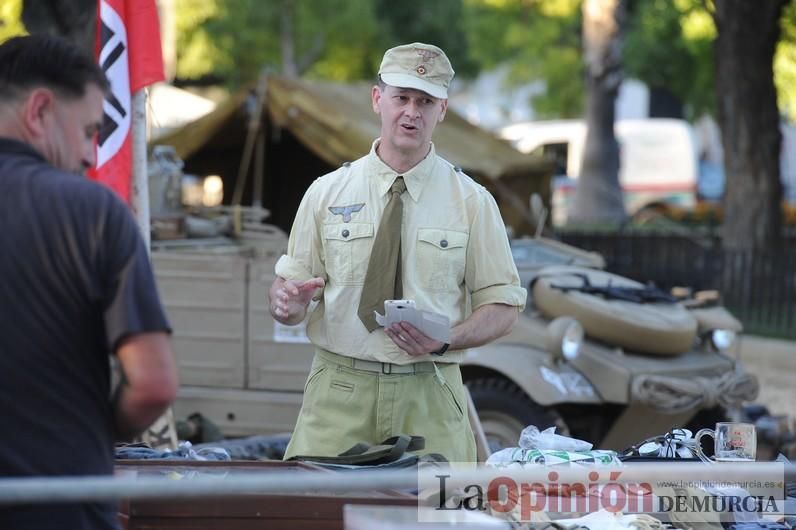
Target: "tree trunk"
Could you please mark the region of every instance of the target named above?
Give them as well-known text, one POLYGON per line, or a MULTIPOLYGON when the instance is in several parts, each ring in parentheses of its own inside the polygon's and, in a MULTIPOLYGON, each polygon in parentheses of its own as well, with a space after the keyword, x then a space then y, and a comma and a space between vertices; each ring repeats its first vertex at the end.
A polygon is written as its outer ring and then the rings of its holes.
POLYGON ((718 32, 714 48, 716 74, 717 116, 721 130, 726 181, 722 235, 724 249, 744 251, 774 249, 782 234, 782 187, 780 179, 779 160, 782 139, 780 134, 776 92, 773 80, 773 57, 780 34, 780 17, 787 0, 768 0, 761 2, 750 2, 746 0, 715 0, 714 18, 718 32))
POLYGON ((614 133, 615 102, 620 84, 623 78, 622 55, 623 26, 625 20, 627 0, 583 0, 583 15, 584 55, 586 66, 586 85, 587 93, 586 116, 587 129, 582 166, 576 190, 574 209, 569 212, 568 222, 584 223, 603 222, 622 222, 626 218, 619 178, 619 146, 614 133))
POLYGON ((296 60, 294 31, 295 19, 295 7, 292 0, 282 1, 282 7, 280 27, 281 52, 282 56, 282 72, 286 77, 293 78, 298 77, 298 66, 296 60))

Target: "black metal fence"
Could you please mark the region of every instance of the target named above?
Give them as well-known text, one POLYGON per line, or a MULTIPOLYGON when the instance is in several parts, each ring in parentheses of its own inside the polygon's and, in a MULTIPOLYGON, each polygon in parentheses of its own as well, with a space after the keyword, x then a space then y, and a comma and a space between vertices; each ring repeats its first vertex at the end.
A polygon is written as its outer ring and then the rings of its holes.
POLYGON ((746 333, 796 339, 796 237, 788 236, 781 247, 767 252, 748 253, 723 251, 716 236, 675 235, 660 233, 592 233, 567 231, 557 234, 563 242, 600 253, 606 258, 607 270, 642 282, 653 281, 659 288, 668 289, 677 286, 685 286, 700 290, 718 290, 726 307, 743 322, 746 333))

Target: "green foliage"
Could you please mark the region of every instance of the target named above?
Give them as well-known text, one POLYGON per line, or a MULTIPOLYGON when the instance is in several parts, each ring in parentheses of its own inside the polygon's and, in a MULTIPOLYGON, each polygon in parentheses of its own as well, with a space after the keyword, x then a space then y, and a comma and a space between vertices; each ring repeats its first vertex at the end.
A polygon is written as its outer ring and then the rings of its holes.
POLYGON ((27 33, 21 19, 22 9, 22 0, 3 0, 0 3, 0 43, 5 41, 14 36, 23 35, 27 33))
MULTIPOLYGON (((460 78, 476 75, 479 71, 507 64, 509 86, 543 80, 547 89, 531 101, 538 115, 547 118, 581 117, 584 105, 581 0, 405 0, 401 2, 379 0, 177 0, 178 77, 182 79, 217 78, 234 87, 253 81, 264 65, 281 71, 281 28, 283 12, 292 5, 295 54, 297 62, 310 58, 304 75, 341 81, 374 78, 384 48, 406 42, 421 41, 437 44, 448 52, 460 78)), ((624 53, 626 76, 638 78, 652 87, 664 88, 683 101, 688 118, 712 112, 715 102, 713 47, 716 31, 709 10, 712 2, 703 0, 633 0, 628 18, 624 53)), ((792 2, 783 15, 782 36, 775 59, 775 76, 780 106, 791 119, 796 119, 796 2, 792 2)), ((2 0, 0 18, 19 10, 22 0, 2 0)), ((0 37, 12 26, 0 26, 0 37)))
POLYGON ((792 2, 785 8, 781 22, 782 34, 775 53, 774 64, 775 83, 778 94, 778 102, 780 110, 792 121, 796 121, 796 3, 792 2))
POLYGON ((284 0, 264 2, 260 0, 177 0, 178 63, 177 76, 183 79, 194 79, 211 76, 223 79, 233 88, 254 80, 262 68, 269 66, 279 72, 282 66, 281 39, 284 11, 292 9, 292 33, 297 63, 307 60, 308 74, 339 80, 354 79, 371 76, 375 73, 373 44, 377 39, 378 33, 369 0, 284 0))
POLYGON ((226 66, 219 64, 224 60, 218 45, 204 24, 220 16, 222 12, 219 0, 176 0, 175 8, 178 15, 176 19, 177 49, 177 78, 195 78, 210 74, 217 69, 223 70, 226 66))
MULTIPOLYGON (((547 87, 546 92, 533 100, 534 108, 541 117, 550 118, 580 117, 583 111, 585 90, 583 80, 582 41, 582 4, 580 0, 467 0, 466 27, 474 59, 487 69, 507 61, 511 66, 510 80, 514 85, 542 79, 547 87)), ((689 113, 694 116, 713 108, 713 93, 712 41, 715 35, 711 20, 701 0, 636 0, 628 17, 624 53, 626 75, 640 79, 653 87, 665 88, 685 102, 689 113)))
POLYGON ((465 27, 473 59, 487 69, 507 62, 510 66, 509 83, 513 85, 541 80, 546 83, 547 90, 533 99, 534 108, 541 117, 576 117, 582 114, 584 98, 583 69, 581 54, 581 13, 579 0, 465 0, 465 27))
POLYGON ((405 0, 399 3, 392 0, 374 0, 376 17, 385 29, 389 47, 412 42, 423 42, 436 45, 444 50, 454 66, 458 76, 468 77, 477 74, 479 69, 477 63, 470 57, 466 35, 462 28, 463 18, 463 9, 462 0, 438 0, 431 2, 424 0, 405 0))
POLYGON ((667 89, 685 103, 688 116, 696 117, 705 112, 711 112, 714 105, 712 42, 716 32, 693 29, 706 19, 713 25, 700 0, 683 0, 675 2, 668 0, 644 0, 637 2, 629 19, 624 51, 625 66, 627 75, 640 79, 651 87, 667 89))
POLYGON ((309 35, 325 34, 325 48, 322 54, 307 72, 308 76, 339 81, 345 81, 365 79, 371 80, 375 78, 382 55, 387 46, 383 32, 374 12, 373 0, 303 0, 304 10, 302 18, 306 23, 304 32, 309 35), (324 4, 324 8, 320 10, 315 7, 316 2, 324 4))

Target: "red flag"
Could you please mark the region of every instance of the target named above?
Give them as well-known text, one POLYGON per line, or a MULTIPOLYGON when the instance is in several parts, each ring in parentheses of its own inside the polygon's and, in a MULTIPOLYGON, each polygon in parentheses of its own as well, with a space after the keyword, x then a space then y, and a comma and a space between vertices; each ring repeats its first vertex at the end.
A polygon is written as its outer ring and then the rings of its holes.
POLYGON ((98 0, 97 21, 97 39, 96 50, 97 58, 111 85, 111 89, 104 102, 104 119, 97 143, 97 165, 88 172, 90 177, 111 187, 127 202, 129 197, 131 169, 131 95, 145 86, 164 79, 162 54, 157 10, 154 0, 98 0))

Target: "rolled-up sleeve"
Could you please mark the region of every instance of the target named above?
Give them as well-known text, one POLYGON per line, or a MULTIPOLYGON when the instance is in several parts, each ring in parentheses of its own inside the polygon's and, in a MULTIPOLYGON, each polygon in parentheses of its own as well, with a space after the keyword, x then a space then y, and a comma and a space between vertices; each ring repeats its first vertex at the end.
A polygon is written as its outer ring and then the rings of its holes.
POLYGON ((471 296, 472 311, 483 305, 496 303, 515 306, 522 310, 525 306, 527 294, 526 289, 521 286, 518 272, 511 253, 505 227, 495 200, 485 189, 478 194, 477 210, 471 225, 467 251, 465 281, 471 296))
POLYGON ((281 256, 274 267, 276 275, 289 280, 304 281, 314 277, 320 277, 326 279, 322 244, 319 227, 316 221, 316 209, 318 202, 318 190, 319 180, 316 180, 307 190, 301 202, 296 214, 289 238, 287 253, 281 256))

